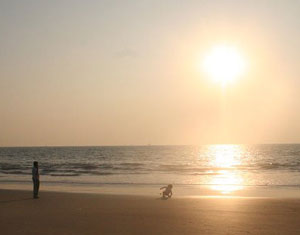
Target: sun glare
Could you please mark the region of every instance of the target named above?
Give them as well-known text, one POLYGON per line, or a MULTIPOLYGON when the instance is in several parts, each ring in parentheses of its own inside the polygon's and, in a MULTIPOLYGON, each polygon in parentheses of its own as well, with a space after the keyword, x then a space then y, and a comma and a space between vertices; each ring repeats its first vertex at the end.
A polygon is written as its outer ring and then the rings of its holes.
POLYGON ((235 168, 236 166, 241 164, 240 160, 243 154, 243 147, 239 145, 211 145, 208 149, 209 155, 212 155, 211 161, 211 165, 217 169, 217 174, 212 178, 211 182, 211 189, 215 190, 223 194, 230 194, 243 188, 243 179, 235 168))
POLYGON ((211 50, 205 58, 203 64, 204 70, 209 76, 212 79, 216 82, 222 85, 226 85, 232 82, 242 75, 245 69, 245 62, 238 50, 234 47, 226 46, 216 46, 211 50))

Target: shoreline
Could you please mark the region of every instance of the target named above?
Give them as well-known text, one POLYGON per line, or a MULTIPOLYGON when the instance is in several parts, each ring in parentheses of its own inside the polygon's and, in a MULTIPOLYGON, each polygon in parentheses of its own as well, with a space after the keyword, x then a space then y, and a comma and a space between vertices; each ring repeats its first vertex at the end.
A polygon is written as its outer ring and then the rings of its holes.
MULTIPOLYGON (((300 188, 296 186, 252 186, 230 185, 174 185, 173 192, 175 197, 182 198, 221 197, 269 198, 289 198, 300 199, 300 188)), ((51 183, 42 181, 40 187, 40 191, 50 192, 81 193, 96 194, 119 195, 146 196, 154 197, 160 195, 160 190, 158 189, 164 185, 160 184, 155 184, 151 185, 143 184, 85 184, 51 183)), ((32 191, 32 183, 30 182, 15 183, 7 182, 0 182, 0 190, 19 190, 32 191)))
POLYGON ((300 199, 258 198, 179 198, 175 197, 168 200, 161 200, 156 196, 118 195, 53 192, 41 191, 39 200, 32 199, 32 191, 10 190, 0 190, 0 231, 4 234, 110 234, 234 234, 261 234, 265 235, 276 234, 299 234, 300 228, 300 199))

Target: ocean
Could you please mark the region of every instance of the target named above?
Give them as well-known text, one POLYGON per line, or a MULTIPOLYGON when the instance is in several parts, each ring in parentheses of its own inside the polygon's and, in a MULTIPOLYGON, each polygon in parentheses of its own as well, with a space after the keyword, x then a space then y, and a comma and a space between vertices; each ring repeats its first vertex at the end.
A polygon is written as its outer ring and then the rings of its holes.
POLYGON ((288 188, 298 192, 300 185, 300 144, 274 144, 270 145, 212 145, 190 146, 118 146, 72 147, 0 147, 0 188, 11 184, 31 186, 31 170, 33 161, 38 161, 41 180, 43 188, 51 187, 70 188, 75 186, 80 188, 95 188, 99 190, 109 187, 116 188, 116 186, 132 188, 147 187, 157 188, 166 184, 173 184, 175 188, 184 188, 184 191, 193 191, 195 195, 202 192, 190 190, 194 188, 204 188, 209 189, 210 194, 236 194, 252 187, 268 189, 288 188))

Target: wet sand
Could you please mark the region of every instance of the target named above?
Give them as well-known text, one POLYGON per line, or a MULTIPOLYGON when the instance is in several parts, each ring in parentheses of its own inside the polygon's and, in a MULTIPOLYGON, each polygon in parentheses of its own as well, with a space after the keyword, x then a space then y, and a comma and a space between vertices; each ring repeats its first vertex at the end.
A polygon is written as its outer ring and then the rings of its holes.
POLYGON ((179 198, 175 197, 169 200, 163 200, 153 197, 72 193, 40 192, 40 199, 34 200, 30 191, 0 190, 0 234, 7 234, 135 234, 256 234, 300 234, 300 199, 235 198, 179 198))

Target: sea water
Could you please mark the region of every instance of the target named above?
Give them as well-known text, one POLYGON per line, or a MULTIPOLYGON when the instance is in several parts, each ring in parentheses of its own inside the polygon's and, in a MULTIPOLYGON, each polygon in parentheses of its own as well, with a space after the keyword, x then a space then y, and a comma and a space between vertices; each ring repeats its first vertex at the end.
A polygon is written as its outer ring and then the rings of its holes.
POLYGON ((205 195, 217 195, 221 194, 234 195, 239 195, 251 187, 260 188, 267 192, 277 189, 288 189, 300 193, 300 145, 294 144, 276 144, 272 145, 212 145, 190 146, 105 146, 83 147, 4 147, 0 148, 0 188, 10 185, 31 185, 31 169, 33 161, 38 161, 41 181, 41 187, 61 189, 82 188, 97 189, 98 191, 118 193, 118 191, 126 192, 129 187, 149 193, 145 188, 158 188, 166 184, 174 184, 174 189, 179 188, 191 195, 204 194, 200 189, 206 188, 205 195))

